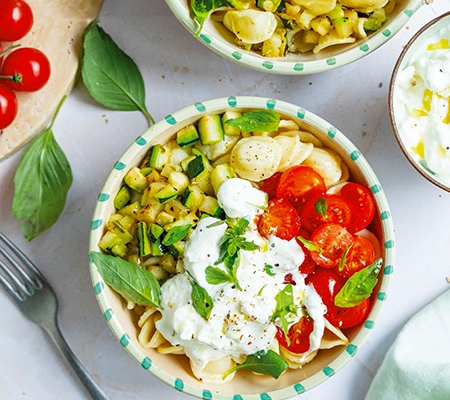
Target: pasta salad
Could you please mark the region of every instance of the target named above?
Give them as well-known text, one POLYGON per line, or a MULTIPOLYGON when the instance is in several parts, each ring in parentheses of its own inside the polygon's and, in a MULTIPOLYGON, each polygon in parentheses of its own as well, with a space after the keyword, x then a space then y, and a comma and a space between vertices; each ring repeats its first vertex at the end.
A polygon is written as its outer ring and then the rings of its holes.
POLYGON ((129 310, 138 314, 138 340, 142 347, 155 349, 164 354, 180 354, 188 357, 194 376, 203 382, 220 383, 230 381, 240 368, 278 378, 287 368, 300 368, 314 358, 320 350, 347 344, 346 329, 359 325, 370 311, 370 297, 382 264, 380 244, 376 236, 367 229, 375 214, 375 203, 370 192, 365 186, 349 181, 349 170, 339 156, 308 131, 301 130, 295 122, 271 110, 245 110, 206 115, 178 131, 175 138, 166 143, 153 145, 140 165, 129 170, 114 200, 116 211, 110 218, 99 246, 104 253, 91 252, 91 256, 104 280, 126 300, 129 310))
POLYGON ((319 1, 303 0, 218 0, 213 2, 204 0, 190 0, 190 8, 201 29, 205 20, 210 16, 224 25, 235 37, 234 41, 237 46, 249 51, 255 51, 265 57, 274 58, 283 57, 288 53, 305 53, 309 52, 318 53, 327 47, 351 43, 364 38, 369 34, 379 30, 386 21, 389 15, 395 8, 396 0, 323 0, 319 1))

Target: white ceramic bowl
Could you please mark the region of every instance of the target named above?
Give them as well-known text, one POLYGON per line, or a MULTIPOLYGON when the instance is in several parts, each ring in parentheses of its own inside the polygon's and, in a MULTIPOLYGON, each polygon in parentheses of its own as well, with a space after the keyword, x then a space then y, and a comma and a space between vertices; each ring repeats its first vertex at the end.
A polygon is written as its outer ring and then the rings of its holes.
MULTIPOLYGON (((380 30, 363 39, 350 44, 344 44, 327 48, 316 54, 291 54, 282 58, 269 58, 263 57, 253 52, 246 52, 234 44, 234 35, 225 28, 222 24, 209 19, 205 23, 201 33, 198 37, 200 41, 212 50, 222 56, 241 65, 252 69, 270 73, 286 75, 298 75, 318 73, 345 65, 362 58, 381 46, 397 33, 424 2, 424 0, 400 0, 392 13, 388 16, 388 20, 380 30)), ((190 13, 187 0, 166 0, 173 13, 186 29, 193 35, 198 31, 198 25, 193 19, 190 13)))
MULTIPOLYGON (((441 29, 450 26, 450 11, 434 19, 420 29, 410 40, 404 48, 401 53, 394 68, 391 78, 389 92, 389 111, 390 119, 394 134, 399 145, 402 151, 413 167, 424 177, 437 186, 446 191, 450 191, 450 177, 444 180, 430 170, 427 165, 425 159, 420 157, 413 149, 411 145, 411 130, 408 125, 408 129, 402 128, 403 113, 406 108, 412 109, 411 96, 403 97, 399 84, 399 76, 407 67, 411 65, 412 59, 417 56, 420 49, 424 49, 427 44, 435 34, 436 35, 441 29)), ((427 131, 429 135, 433 134, 430 127, 427 131)), ((447 68, 447 75, 450 75, 450 69, 447 68)), ((450 154, 446 158, 450 161, 450 154)))
POLYGON ((141 366, 178 390, 205 399, 285 399, 307 391, 329 378, 352 359, 376 324, 381 309, 387 297, 388 286, 392 276, 394 260, 394 232, 390 213, 383 189, 373 171, 363 156, 340 131, 319 117, 299 106, 272 99, 252 97, 229 97, 196 103, 167 116, 138 137, 115 163, 98 197, 91 225, 90 240, 90 251, 100 251, 97 245, 104 232, 106 222, 114 211, 113 200, 122 183, 125 173, 132 167, 138 165, 151 146, 159 142, 165 142, 184 126, 195 121, 201 116, 208 113, 220 113, 228 109, 270 109, 296 121, 300 127, 309 130, 322 140, 325 146, 337 152, 348 166, 351 174, 351 180, 367 185, 374 195, 377 205, 377 212, 371 227, 380 239, 384 261, 379 283, 374 291, 371 311, 364 323, 359 326, 346 331, 350 341, 347 346, 342 346, 329 350, 321 350, 314 360, 299 370, 288 370, 277 380, 244 372, 225 385, 209 385, 196 380, 191 374, 187 358, 183 356, 163 355, 152 349, 144 349, 138 344, 136 322, 118 295, 105 284, 92 261, 90 267, 93 286, 102 312, 110 327, 122 345, 134 356, 141 366))

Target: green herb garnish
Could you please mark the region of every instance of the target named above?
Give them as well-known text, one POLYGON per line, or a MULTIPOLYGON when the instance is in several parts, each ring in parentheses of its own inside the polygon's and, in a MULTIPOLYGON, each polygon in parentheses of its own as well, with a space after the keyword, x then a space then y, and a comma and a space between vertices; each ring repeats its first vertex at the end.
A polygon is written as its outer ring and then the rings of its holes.
POLYGON ((339 264, 338 269, 339 272, 343 270, 345 267, 347 261, 347 257, 348 253, 352 247, 353 245, 352 243, 350 246, 346 248, 346 249, 343 253, 340 260, 339 264))
POLYGON ((200 25, 198 30, 194 36, 197 37, 200 33, 203 27, 203 25, 206 20, 213 11, 221 7, 225 7, 227 5, 225 0, 190 0, 190 7, 195 19, 200 25))
POLYGON ((370 296, 378 281, 378 275, 381 269, 383 260, 380 258, 374 262, 374 263, 352 275, 335 297, 334 304, 339 307, 352 307, 357 305, 370 296))
POLYGON ((314 208, 319 215, 323 217, 326 215, 327 211, 327 203, 324 197, 320 197, 317 201, 314 206, 314 208))
POLYGON ((270 276, 275 276, 275 272, 274 274, 273 269, 274 267, 272 265, 266 264, 264 267, 265 272, 270 276))
POLYGON ((97 267, 99 273, 107 284, 127 300, 143 306, 152 306, 157 308, 161 308, 160 297, 161 293, 159 284, 155 276, 144 268, 140 268, 137 264, 129 262, 118 257, 113 256, 91 251, 90 256, 91 260, 97 267))
POLYGON ((168 246, 173 244, 185 238, 189 231, 192 226, 192 224, 184 224, 186 225, 175 226, 171 228, 163 239, 162 242, 163 245, 168 246))
POLYGON ((271 320, 272 322, 279 318, 281 326, 280 327, 283 331, 289 346, 288 330, 289 326, 293 321, 287 318, 293 315, 297 315, 298 305, 294 304, 293 289, 291 284, 287 284, 276 296, 276 306, 273 314, 271 320))
POLYGON ((258 373, 271 376, 276 379, 288 368, 288 363, 278 354, 272 350, 261 350, 253 354, 248 355, 243 363, 239 364, 232 368, 224 374, 223 379, 235 371, 242 369, 247 369, 252 371, 258 373))
POLYGON ((278 112, 271 110, 258 110, 244 113, 240 117, 232 119, 227 120, 225 123, 238 128, 243 132, 248 132, 261 131, 270 132, 277 131, 280 121, 280 115, 278 112))
POLYGON ((213 307, 214 307, 213 300, 206 290, 195 282, 196 281, 190 278, 190 283, 192 287, 191 298, 193 307, 196 311, 203 319, 208 320, 211 314, 213 307))
POLYGON ((145 103, 145 85, 141 74, 135 62, 127 54, 122 51, 108 34, 98 25, 97 21, 93 21, 86 29, 84 33, 82 65, 81 70, 83 81, 89 92, 96 101, 109 108, 114 110, 127 111, 141 111, 153 125, 154 120, 147 110, 145 103))
POLYGON ((316 252, 321 253, 323 252, 323 249, 318 246, 315 242, 302 238, 304 237, 298 236, 297 239, 304 245, 307 250, 316 252))
POLYGON ((21 158, 14 177, 14 194, 12 208, 13 217, 18 220, 23 234, 27 240, 31 240, 50 227, 56 222, 64 208, 68 191, 72 183, 73 178, 69 163, 64 153, 56 141, 52 129, 57 115, 64 101, 65 96, 59 104, 50 124, 31 144, 23 154, 21 158))

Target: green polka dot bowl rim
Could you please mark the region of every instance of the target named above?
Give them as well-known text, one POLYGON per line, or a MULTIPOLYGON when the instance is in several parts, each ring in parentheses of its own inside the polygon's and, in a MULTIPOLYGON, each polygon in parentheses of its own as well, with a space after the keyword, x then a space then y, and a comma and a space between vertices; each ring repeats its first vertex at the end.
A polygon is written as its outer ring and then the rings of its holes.
MULTIPOLYGON (((450 11, 433 19, 426 24, 414 34, 404 47, 398 58, 393 70, 390 81, 388 96, 388 104, 390 121, 394 135, 399 146, 403 153, 410 163, 424 178, 441 189, 450 192, 450 184, 447 177, 445 182, 428 167, 425 159, 419 157, 417 153, 412 148, 407 136, 412 135, 410 125, 406 129, 402 129, 402 118, 400 117, 399 110, 404 109, 407 103, 399 100, 403 98, 399 92, 398 77, 401 72, 410 66, 412 60, 430 41, 432 36, 436 34, 442 29, 450 25, 450 11)), ((428 116, 422 116, 416 120, 420 125, 422 118, 428 118, 428 116)), ((403 96, 406 100, 412 98, 412 96, 407 97, 403 96)))
POLYGON ((412 15, 424 4, 424 0, 399 0, 395 8, 389 15, 387 21, 380 30, 369 35, 365 38, 357 40, 353 43, 336 45, 324 49, 318 53, 290 54, 284 57, 276 58, 268 58, 251 51, 246 51, 234 44, 234 35, 225 28, 222 23, 209 18, 205 22, 200 34, 196 36, 199 26, 190 13, 188 0, 165 0, 169 7, 180 23, 203 44, 216 53, 225 58, 242 66, 255 70, 268 73, 286 75, 307 75, 322 72, 343 66, 363 58, 377 49, 389 40, 406 25, 412 15))
POLYGON ((336 374, 342 367, 353 359, 369 334, 374 330, 381 311, 388 297, 388 288, 394 272, 395 244, 393 223, 387 200, 381 184, 364 156, 340 130, 301 106, 270 98, 254 97, 231 97, 201 101, 166 116, 134 140, 119 159, 112 162, 111 171, 98 196, 91 224, 89 244, 89 251, 100 251, 98 244, 110 215, 114 212, 113 200, 121 185, 127 171, 140 163, 151 146, 157 143, 163 143, 174 137, 177 131, 208 113, 221 113, 227 110, 235 110, 240 111, 264 109, 275 110, 283 116, 294 120, 302 130, 308 130, 321 140, 324 146, 337 152, 348 167, 352 181, 360 182, 370 188, 376 201, 377 211, 371 228, 377 235, 380 240, 384 262, 379 277, 379 281, 373 293, 371 310, 366 320, 359 326, 346 331, 349 341, 348 345, 320 351, 314 360, 300 369, 289 369, 278 380, 268 377, 254 375, 250 372, 240 371, 233 380, 225 385, 218 385, 203 383, 195 379, 191 374, 187 357, 178 355, 163 355, 152 349, 143 348, 138 342, 136 320, 120 296, 105 284, 96 267, 90 259, 90 270, 93 288, 104 318, 122 346, 138 361, 141 366, 177 390, 202 399, 235 400, 287 399, 308 391, 336 374))

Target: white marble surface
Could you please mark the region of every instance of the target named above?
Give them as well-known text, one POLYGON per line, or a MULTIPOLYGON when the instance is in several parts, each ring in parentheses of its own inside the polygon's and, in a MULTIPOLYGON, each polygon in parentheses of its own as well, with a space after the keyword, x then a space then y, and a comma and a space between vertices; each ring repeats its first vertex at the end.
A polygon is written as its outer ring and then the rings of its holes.
MULTIPOLYGON (((446 279, 450 274, 450 195, 424 180, 409 164, 394 139, 387 114, 387 94, 390 77, 395 61, 408 38, 428 21, 450 9, 449 0, 435 0, 433 5, 421 8, 397 36, 365 59, 323 74, 302 77, 276 76, 248 70, 222 59, 190 36, 174 17, 163 0, 107 0, 100 17, 101 24, 124 50, 134 58, 142 71, 146 84, 148 109, 157 121, 174 110, 201 100, 232 95, 262 95, 292 102, 318 114, 346 133, 368 159, 383 185, 389 201, 396 229, 397 261, 388 300, 377 325, 353 361, 324 383, 303 395, 302 399, 316 400, 325 398, 356 400, 363 398, 388 348, 405 322, 418 310, 450 286, 446 279)), ((22 237, 18 224, 12 217, 13 177, 21 153, 0 162, 0 229, 20 246, 36 263, 52 284, 59 299, 59 320, 62 332, 73 350, 111 399, 184 399, 189 397, 172 389, 144 370, 113 336, 98 307, 90 281, 87 258, 89 226, 95 200, 103 182, 114 162, 132 140, 146 128, 146 120, 139 112, 115 112, 106 110, 92 101, 83 86, 79 83, 64 105, 54 127, 55 136, 66 153, 73 169, 74 179, 65 210, 56 225, 28 244, 22 237)), ((23 317, 18 309, 0 288, 0 400, 52 399, 79 400, 88 397, 43 330, 23 317)))

